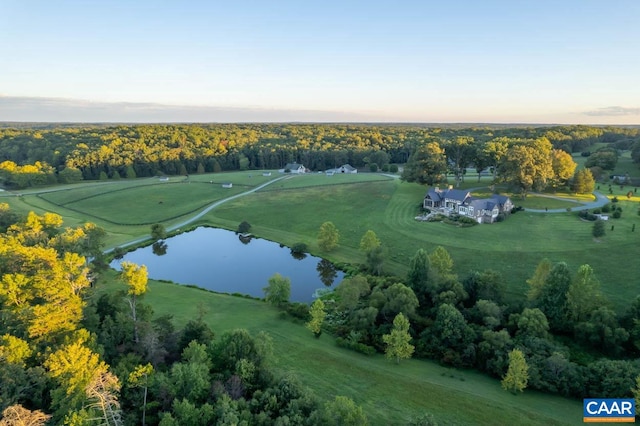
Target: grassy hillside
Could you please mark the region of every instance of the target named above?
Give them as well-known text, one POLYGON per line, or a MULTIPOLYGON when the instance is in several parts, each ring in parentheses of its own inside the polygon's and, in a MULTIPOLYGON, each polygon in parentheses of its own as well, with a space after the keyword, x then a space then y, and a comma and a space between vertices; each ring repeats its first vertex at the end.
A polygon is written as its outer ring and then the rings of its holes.
POLYGON ((634 268, 616 266, 633 264, 640 237, 640 228, 635 232, 630 232, 634 223, 640 224, 640 217, 636 213, 639 204, 637 199, 628 200, 618 197, 625 212, 622 218, 609 222, 616 227, 612 233, 609 229, 606 237, 597 242, 591 235, 592 223, 581 221, 575 213, 541 213, 521 212, 513 215, 501 223, 464 228, 440 223, 427 223, 415 221, 425 188, 418 185, 389 180, 381 182, 334 186, 314 186, 298 190, 262 192, 224 204, 206 216, 209 222, 233 228, 243 219, 254 225, 253 232, 260 236, 290 245, 302 241, 315 248, 317 231, 323 221, 332 221, 340 231, 340 248, 326 255, 336 261, 365 261, 358 249, 360 237, 371 228, 389 249, 388 270, 401 276, 405 274, 408 260, 419 247, 430 251, 440 244, 452 254, 458 272, 463 275, 472 270, 493 269, 502 273, 509 283, 509 293, 514 297, 520 297, 526 290, 525 280, 532 275, 538 262, 546 257, 555 262, 566 261, 573 270, 586 263, 591 265, 601 279, 605 293, 619 306, 624 306, 637 292, 634 268))
MULTIPOLYGON (((332 337, 324 335, 318 340, 301 324, 296 324, 282 318, 276 310, 263 302, 213 293, 163 282, 151 281, 144 302, 152 306, 156 315, 172 314, 179 327, 198 315, 200 310, 205 309, 204 320, 208 322, 217 335, 236 328, 246 328, 254 334, 264 329, 273 338, 275 355, 274 366, 278 372, 295 374, 322 399, 331 399, 337 395, 346 395, 364 407, 373 425, 405 424, 412 418, 427 412, 433 414, 441 424, 462 425, 495 424, 542 425, 579 424, 582 420, 582 402, 526 390, 522 395, 513 395, 501 389, 499 381, 472 371, 451 370, 429 361, 410 360, 397 365, 380 355, 368 356, 337 347, 332 337)), ((118 284, 109 278, 103 285, 111 292, 118 284)))
MULTIPOLYGON (((617 195, 624 210, 622 218, 607 223, 607 235, 598 242, 591 237, 592 223, 582 221, 573 213, 544 213, 520 212, 501 223, 464 228, 438 223, 417 222, 413 219, 419 212, 425 188, 416 184, 404 183, 381 174, 333 175, 311 174, 302 176, 289 176, 259 191, 223 204, 197 222, 234 229, 245 219, 252 225, 252 232, 258 236, 288 245, 303 241, 317 254, 342 262, 364 262, 363 255, 358 249, 360 239, 367 230, 373 229, 390 251, 385 270, 401 277, 406 273, 409 258, 420 248, 430 251, 440 244, 452 254, 457 272, 463 277, 471 270, 493 269, 502 273, 507 280, 509 296, 519 300, 526 290, 525 282, 541 259, 546 257, 555 262, 566 261, 573 271, 586 262, 591 265, 602 282, 603 290, 620 309, 639 293, 635 285, 638 272, 633 268, 640 239, 639 193, 629 200, 626 196, 629 187, 614 186, 612 196, 617 195), (316 238, 319 227, 324 221, 333 221, 340 232, 340 247, 331 253, 322 253, 317 250, 316 238), (634 223, 638 229, 631 233, 634 223)), ((66 225, 76 225, 90 220, 109 231, 107 245, 115 246, 149 233, 149 223, 162 222, 167 226, 178 223, 208 204, 282 176, 277 173, 264 177, 260 171, 190 176, 188 185, 183 177, 173 178, 165 184, 153 179, 100 183, 95 182, 54 188, 40 194, 25 193, 20 197, 0 197, 18 211, 53 211, 63 215, 66 225), (219 182, 233 182, 233 189, 223 189, 219 182)), ((565 208, 590 198, 572 196, 560 201, 531 195, 525 202, 528 208, 565 208)), ((480 187, 478 195, 487 194, 486 181, 479 182, 474 178, 467 180, 463 187, 480 187)), ((608 192, 608 185, 601 189, 608 192)))

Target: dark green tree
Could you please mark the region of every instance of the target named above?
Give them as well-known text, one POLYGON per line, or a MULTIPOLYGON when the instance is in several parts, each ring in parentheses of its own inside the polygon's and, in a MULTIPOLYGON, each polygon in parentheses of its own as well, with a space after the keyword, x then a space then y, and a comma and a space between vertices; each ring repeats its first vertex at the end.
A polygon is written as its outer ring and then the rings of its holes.
POLYGON ((166 238, 167 236, 166 230, 163 224, 157 223, 152 225, 151 226, 151 236, 154 241, 162 240, 166 238))
POLYGON ((605 234, 605 230, 604 221, 603 221, 599 219, 594 222, 592 229, 592 234, 594 238, 598 239, 604 236, 605 234))
POLYGON ((447 169, 447 162, 444 151, 437 142, 430 142, 417 148, 415 152, 413 153, 404 167, 401 177, 402 181, 415 182, 421 184, 432 185, 436 183, 444 181, 447 169))

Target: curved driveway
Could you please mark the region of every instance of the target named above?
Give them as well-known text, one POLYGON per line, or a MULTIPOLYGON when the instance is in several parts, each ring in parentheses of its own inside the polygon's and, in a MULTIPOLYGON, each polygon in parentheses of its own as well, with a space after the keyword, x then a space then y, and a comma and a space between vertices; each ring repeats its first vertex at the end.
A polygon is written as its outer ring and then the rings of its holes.
MULTIPOLYGON (((565 198, 555 196, 536 193, 532 194, 539 197, 543 197, 561 200, 566 201, 572 201, 576 203, 576 207, 571 207, 571 211, 577 211, 596 208, 602 207, 610 202, 609 198, 598 191, 594 191, 593 194, 596 198, 596 200, 591 202, 583 203, 578 201, 568 200, 565 198)), ((546 210, 542 209, 535 209, 525 208, 524 210, 528 212, 541 213, 556 213, 567 212, 566 208, 562 209, 550 209, 546 210)))

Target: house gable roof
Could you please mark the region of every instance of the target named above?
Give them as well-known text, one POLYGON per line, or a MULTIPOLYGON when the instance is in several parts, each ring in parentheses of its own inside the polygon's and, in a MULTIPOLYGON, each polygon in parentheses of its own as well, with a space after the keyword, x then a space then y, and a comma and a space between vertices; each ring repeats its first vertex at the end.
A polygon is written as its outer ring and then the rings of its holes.
POLYGON ((295 170, 296 170, 302 167, 303 169, 304 167, 304 166, 300 164, 296 163, 289 163, 285 165, 284 169, 295 170))

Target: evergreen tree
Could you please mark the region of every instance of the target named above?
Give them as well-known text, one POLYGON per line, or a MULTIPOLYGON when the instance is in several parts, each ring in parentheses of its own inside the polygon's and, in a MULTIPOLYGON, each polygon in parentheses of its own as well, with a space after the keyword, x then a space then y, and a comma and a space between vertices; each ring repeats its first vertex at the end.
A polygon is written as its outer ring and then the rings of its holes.
POLYGON ((592 233, 593 237, 597 239, 603 237, 605 234, 605 230, 604 221, 603 221, 599 219, 595 221, 592 229, 592 233))

